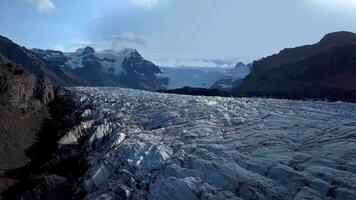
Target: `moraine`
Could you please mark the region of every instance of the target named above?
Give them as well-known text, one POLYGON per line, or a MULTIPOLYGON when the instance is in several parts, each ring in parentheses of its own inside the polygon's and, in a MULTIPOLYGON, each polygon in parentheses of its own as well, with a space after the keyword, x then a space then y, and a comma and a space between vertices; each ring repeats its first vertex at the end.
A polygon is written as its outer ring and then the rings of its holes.
POLYGON ((72 147, 79 144, 80 139, 85 138, 83 147, 89 168, 83 177, 79 189, 87 192, 86 199, 235 199, 356 199, 356 104, 337 102, 333 103, 250 98, 199 97, 154 93, 128 89, 110 88, 87 88, 83 87, 70 89, 76 94, 76 100, 83 110, 82 122, 59 141, 60 148, 72 147))

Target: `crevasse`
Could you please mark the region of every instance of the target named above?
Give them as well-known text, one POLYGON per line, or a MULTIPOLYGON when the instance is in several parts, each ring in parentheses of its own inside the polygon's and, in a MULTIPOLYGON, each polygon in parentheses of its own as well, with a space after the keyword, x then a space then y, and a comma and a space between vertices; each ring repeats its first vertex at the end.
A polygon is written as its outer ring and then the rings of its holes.
POLYGON ((87 192, 86 199, 235 199, 356 199, 356 104, 337 102, 333 103, 316 101, 298 101, 252 98, 199 97, 154 93, 128 89, 110 88, 90 88, 80 87, 72 89, 79 105, 90 107, 83 112, 81 123, 60 140, 60 146, 73 145, 81 138, 85 138, 85 155, 90 167, 84 176, 80 188, 87 192))

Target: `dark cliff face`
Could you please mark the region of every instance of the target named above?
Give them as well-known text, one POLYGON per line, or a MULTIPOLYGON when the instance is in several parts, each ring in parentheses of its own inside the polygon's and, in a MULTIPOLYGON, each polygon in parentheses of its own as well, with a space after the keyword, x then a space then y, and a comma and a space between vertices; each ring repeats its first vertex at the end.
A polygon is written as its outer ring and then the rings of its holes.
POLYGON ((99 61, 93 54, 89 54, 88 52, 83 51, 82 55, 83 57, 82 63, 84 67, 80 68, 72 69, 72 72, 77 76, 82 78, 88 82, 88 85, 93 86, 121 86, 118 81, 117 77, 114 76, 110 74, 103 72, 102 67, 99 61))
POLYGON ((121 82, 128 87, 136 89, 142 89, 146 90, 155 91, 165 88, 163 87, 169 82, 166 79, 157 77, 157 75, 162 73, 159 67, 151 62, 146 60, 135 50, 128 58, 124 60, 122 67, 125 69, 126 73, 120 76, 121 82))
POLYGON ((39 78, 27 72, 18 64, 9 63, 4 65, 0 65, 0 102, 3 108, 6 108, 13 111, 17 110, 24 114, 29 114, 35 111, 40 108, 44 104, 46 104, 52 100, 55 96, 54 89, 53 85, 47 77, 39 78))
POLYGON ((268 96, 292 98, 311 98, 352 101, 356 101, 356 83, 355 79, 356 75, 356 34, 345 32, 332 33, 327 35, 317 44, 282 50, 280 53, 254 62, 254 67, 250 75, 245 78, 242 85, 234 89, 234 93, 249 96, 268 96))

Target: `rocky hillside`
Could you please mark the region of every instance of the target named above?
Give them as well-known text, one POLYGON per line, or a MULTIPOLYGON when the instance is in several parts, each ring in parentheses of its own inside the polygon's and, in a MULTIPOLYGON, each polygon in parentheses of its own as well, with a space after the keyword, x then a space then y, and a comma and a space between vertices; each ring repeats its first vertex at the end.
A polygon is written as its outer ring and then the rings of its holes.
POLYGON ((242 85, 234 89, 235 93, 240 95, 255 96, 268 96, 292 98, 323 98, 333 100, 337 100, 356 101, 356 34, 348 32, 337 32, 326 35, 320 42, 313 45, 309 45, 300 47, 282 50, 279 54, 273 55, 254 62, 252 72, 244 80, 242 85))
POLYGON ((44 120, 50 116, 46 105, 53 100, 55 96, 55 88, 47 77, 39 78, 28 72, 20 65, 12 63, 0 64, 0 149, 0 199, 4 191, 13 185, 17 181, 11 175, 7 174, 9 171, 23 166, 29 163, 30 159, 29 153, 30 147, 36 143, 36 135, 43 125, 44 120))
POLYGON ((56 65, 52 65, 51 63, 47 63, 38 57, 31 51, 25 48, 20 46, 9 39, 4 37, 0 36, 0 60, 3 60, 3 63, 13 62, 21 65, 27 70, 37 76, 46 76, 52 81, 56 84, 68 86, 73 85, 78 85, 85 84, 77 77, 76 77, 71 73, 65 69, 60 67, 56 65))
POLYGON ((32 113, 38 109, 43 105, 51 101, 54 97, 54 88, 50 80, 46 77, 40 79, 33 75, 27 72, 18 64, 9 63, 7 64, 0 65, 0 102, 3 108, 7 108, 11 110, 15 110, 19 111, 24 114, 32 113))

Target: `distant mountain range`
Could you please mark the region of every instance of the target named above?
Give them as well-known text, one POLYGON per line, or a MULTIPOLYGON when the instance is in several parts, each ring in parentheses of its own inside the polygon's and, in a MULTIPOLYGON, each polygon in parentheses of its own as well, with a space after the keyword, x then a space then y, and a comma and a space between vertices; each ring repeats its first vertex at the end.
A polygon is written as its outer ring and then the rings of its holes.
POLYGON ((284 49, 279 53, 253 62, 253 68, 250 74, 245 78, 240 86, 235 87, 232 91, 235 95, 254 96, 267 96, 291 98, 323 98, 333 100, 337 100, 356 101, 356 34, 349 32, 337 32, 328 34, 317 43, 313 45, 308 45, 294 48, 284 49))
MULTIPOLYGON (((226 93, 222 95, 215 91, 216 89, 229 93, 230 96, 265 97, 285 98, 294 99, 322 99, 335 101, 338 100, 356 102, 356 33, 342 31, 328 34, 321 39, 317 44, 285 49, 276 54, 253 62, 247 67, 252 72, 245 74, 248 76, 239 78, 231 75, 223 77, 215 82, 208 90, 204 87, 196 88, 185 87, 180 89, 169 90, 165 92, 174 93, 196 95, 208 95, 226 96, 226 93)), ((243 63, 237 63, 236 69, 247 68, 243 63)))
POLYGON ((214 87, 214 89, 219 89, 222 87, 232 87, 232 85, 223 85, 218 83, 225 79, 234 80, 240 79, 246 77, 250 73, 250 69, 248 65, 244 65, 243 63, 239 62, 239 67, 228 67, 224 68, 216 67, 161 67, 163 73, 162 76, 168 77, 169 81, 167 88, 170 89, 175 89, 184 87, 189 86, 187 87, 204 88, 209 88, 214 87))
MULTIPOLYGON (((328 34, 315 44, 285 49, 274 55, 255 61, 249 65, 237 63, 235 68, 224 69, 210 68, 160 68, 153 63, 145 59, 135 49, 125 49, 119 52, 109 51, 96 52, 93 48, 87 47, 70 53, 66 53, 58 51, 34 49, 30 50, 20 46, 5 37, 0 36, 0 65, 11 63, 15 64, 40 77, 46 76, 54 83, 61 86, 115 86, 154 91, 180 88, 186 86, 209 89, 218 89, 236 96, 256 96, 286 98, 296 98, 300 99, 307 98, 356 101, 356 34, 349 32, 337 32, 328 34)), ((192 93, 198 90, 188 90, 192 93)))
POLYGON ((46 76, 56 84, 62 86, 115 86, 154 91, 165 88, 168 82, 168 79, 160 76, 161 72, 160 68, 151 62, 145 59, 134 49, 125 49, 119 52, 109 51, 95 52, 94 48, 88 47, 84 48, 72 53, 64 53, 59 51, 35 49, 30 50, 18 45, 7 38, 0 36, 0 62, 4 64, 11 62, 21 65, 27 70, 38 76, 46 76))

